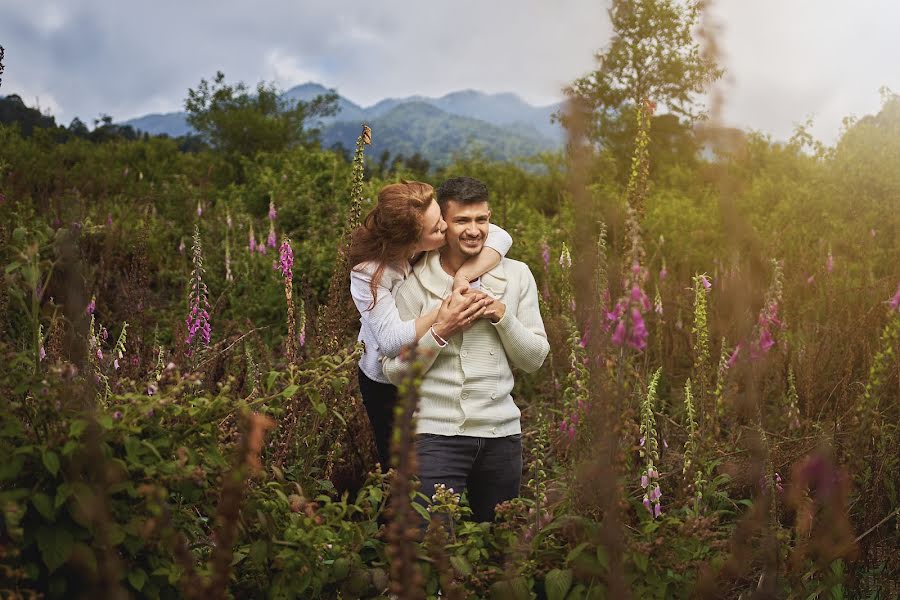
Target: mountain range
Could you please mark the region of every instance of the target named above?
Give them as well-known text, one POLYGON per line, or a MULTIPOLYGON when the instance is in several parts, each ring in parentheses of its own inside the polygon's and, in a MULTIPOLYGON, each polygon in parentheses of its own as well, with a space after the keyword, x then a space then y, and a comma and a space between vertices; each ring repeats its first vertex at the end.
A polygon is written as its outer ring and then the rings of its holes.
MULTIPOLYGON (((350 150, 354 145, 362 123, 368 124, 374 132, 370 156, 376 156, 387 150, 393 156, 419 154, 434 165, 447 164, 456 153, 477 148, 488 157, 502 160, 560 148, 564 135, 559 123, 551 123, 551 115, 559 109, 559 104, 538 107, 530 105, 513 93, 488 94, 473 90, 464 90, 433 98, 421 96, 384 99, 368 107, 363 107, 342 96, 338 96, 337 115, 320 120, 319 126, 323 145, 329 148, 337 143, 350 150)), ((121 123, 152 135, 165 134, 176 138, 193 132, 184 112, 140 116, 121 123)), ((281 97, 288 101, 307 101, 330 91, 318 83, 307 83, 290 88, 281 97)))

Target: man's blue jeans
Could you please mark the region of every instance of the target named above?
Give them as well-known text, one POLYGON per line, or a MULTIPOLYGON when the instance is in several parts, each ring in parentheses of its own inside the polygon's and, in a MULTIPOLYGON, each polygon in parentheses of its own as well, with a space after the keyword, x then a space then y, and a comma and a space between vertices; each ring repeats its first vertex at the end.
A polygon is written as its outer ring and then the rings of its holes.
POLYGON ((497 438, 486 438, 463 436, 445 436, 425 433, 417 435, 415 445, 418 464, 418 473, 421 484, 419 490, 429 498, 434 494, 435 485, 441 483, 459 493, 467 490, 469 503, 476 522, 493 521, 496 505, 518 496, 522 474, 522 449, 521 434, 497 438))

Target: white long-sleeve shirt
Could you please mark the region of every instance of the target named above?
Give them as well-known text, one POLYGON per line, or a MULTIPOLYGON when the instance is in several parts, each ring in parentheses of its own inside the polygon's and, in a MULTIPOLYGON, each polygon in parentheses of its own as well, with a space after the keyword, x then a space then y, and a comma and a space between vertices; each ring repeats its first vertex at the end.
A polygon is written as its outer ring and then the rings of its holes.
MULTIPOLYGON (((372 301, 371 282, 378 265, 372 261, 355 265, 350 274, 350 292, 360 315, 361 326, 358 340, 364 343, 364 353, 358 366, 368 378, 381 383, 389 383, 383 372, 381 360, 383 356, 396 357, 403 347, 416 342, 415 319, 403 321, 398 311, 395 298, 398 288, 412 270, 407 262, 398 266, 386 266, 377 287, 377 297, 374 307, 372 301)), ((502 228, 491 223, 484 245, 493 249, 505 257, 512 245, 512 237, 502 228)))

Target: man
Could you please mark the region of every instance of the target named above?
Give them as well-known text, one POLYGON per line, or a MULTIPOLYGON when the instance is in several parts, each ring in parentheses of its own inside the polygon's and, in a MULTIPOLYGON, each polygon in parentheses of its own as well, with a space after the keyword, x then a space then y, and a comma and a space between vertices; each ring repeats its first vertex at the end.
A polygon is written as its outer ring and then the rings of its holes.
MULTIPOLYGON (((462 325, 438 323, 418 341, 420 360, 425 360, 417 422, 416 449, 421 491, 430 497, 439 482, 459 493, 466 489, 475 520, 492 522, 496 504, 518 496, 522 470, 520 412, 510 395, 514 382, 510 364, 530 373, 539 369, 550 349, 539 310, 538 295, 534 278, 526 264, 504 258, 500 264, 470 285, 489 298, 482 317, 462 325)), ((448 302, 457 301, 459 293, 450 294, 457 271, 467 258, 479 254, 487 235, 491 213, 488 202, 488 189, 481 181, 466 177, 451 178, 438 189, 438 199, 447 228, 444 248, 430 252, 418 262, 395 296, 401 319, 413 319, 438 307, 449 294, 448 302)), ((384 374, 393 384, 401 380, 407 365, 401 357, 383 359, 384 374)))

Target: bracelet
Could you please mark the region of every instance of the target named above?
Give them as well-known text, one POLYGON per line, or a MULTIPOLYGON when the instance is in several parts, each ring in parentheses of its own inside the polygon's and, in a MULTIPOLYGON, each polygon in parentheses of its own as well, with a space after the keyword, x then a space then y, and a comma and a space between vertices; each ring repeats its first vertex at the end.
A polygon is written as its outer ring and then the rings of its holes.
POLYGON ((434 324, 430 327, 430 331, 432 335, 440 346, 443 347, 447 345, 447 341, 442 338, 439 334, 437 334, 434 328, 434 324))

